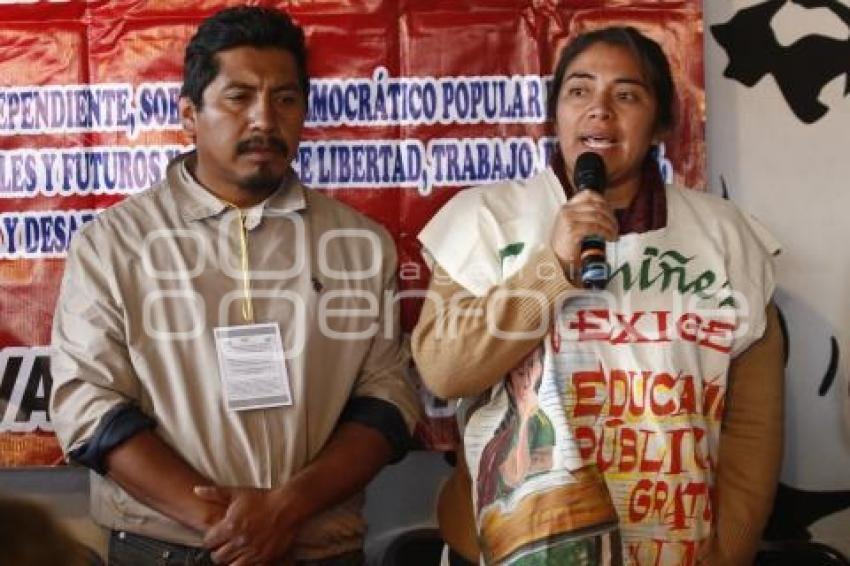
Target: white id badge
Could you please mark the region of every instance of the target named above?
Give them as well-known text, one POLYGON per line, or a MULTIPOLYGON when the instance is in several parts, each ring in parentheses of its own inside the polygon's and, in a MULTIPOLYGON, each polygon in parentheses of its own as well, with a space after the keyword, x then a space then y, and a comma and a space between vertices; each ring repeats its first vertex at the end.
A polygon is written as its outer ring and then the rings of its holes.
POLYGON ((292 400, 279 326, 271 323, 221 327, 214 329, 218 361, 228 408, 235 410, 244 410, 291 405, 292 400))

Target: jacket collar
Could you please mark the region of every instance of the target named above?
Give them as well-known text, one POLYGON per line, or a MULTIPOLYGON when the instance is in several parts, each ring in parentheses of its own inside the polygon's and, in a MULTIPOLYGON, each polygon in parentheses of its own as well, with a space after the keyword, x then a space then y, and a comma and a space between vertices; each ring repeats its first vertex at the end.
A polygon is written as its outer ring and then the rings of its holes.
MULTIPOLYGON (((195 179, 190 170, 190 166, 196 155, 194 151, 176 156, 168 165, 167 176, 171 192, 181 215, 186 222, 200 221, 220 215, 228 208, 232 206, 216 196, 208 190, 195 179)), ((305 189, 292 169, 289 169, 279 187, 264 201, 252 207, 243 210, 246 217, 246 227, 250 230, 259 225, 265 212, 272 211, 278 215, 307 209, 305 189)))

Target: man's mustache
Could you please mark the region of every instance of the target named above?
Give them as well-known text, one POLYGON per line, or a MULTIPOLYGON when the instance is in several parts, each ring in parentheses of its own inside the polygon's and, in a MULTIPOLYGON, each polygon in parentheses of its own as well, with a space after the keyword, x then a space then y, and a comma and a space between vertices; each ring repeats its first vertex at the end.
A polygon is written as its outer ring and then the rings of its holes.
POLYGON ((284 140, 275 136, 263 137, 259 137, 255 136, 237 143, 236 148, 236 154, 239 155, 253 151, 271 149, 283 154, 288 154, 288 146, 284 140))

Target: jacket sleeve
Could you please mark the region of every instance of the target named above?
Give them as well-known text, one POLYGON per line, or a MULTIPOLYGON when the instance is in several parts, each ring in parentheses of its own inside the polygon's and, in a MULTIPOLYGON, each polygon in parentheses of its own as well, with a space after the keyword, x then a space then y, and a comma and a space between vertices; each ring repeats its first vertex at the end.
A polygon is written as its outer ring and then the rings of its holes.
POLYGON ((117 298, 113 281, 99 256, 93 233, 97 226, 90 226, 75 236, 68 256, 53 322, 51 368, 53 383, 50 402, 52 422, 61 445, 71 458, 104 474, 103 459, 108 451, 137 432, 154 426, 154 420, 142 414, 138 406, 140 391, 126 346, 122 307, 117 298))
MULTIPOLYGON (((410 363, 410 355, 402 340, 400 323, 399 300, 389 302, 382 300, 379 307, 378 330, 373 338, 365 361, 359 373, 349 400, 341 417, 341 421, 355 421, 376 429, 382 433, 392 446, 394 462, 404 456, 410 444, 411 434, 420 416, 420 408, 417 395, 408 376, 408 367, 410 363)), ((388 234, 382 232, 383 264, 379 297, 397 297, 396 254, 394 245, 388 234)))

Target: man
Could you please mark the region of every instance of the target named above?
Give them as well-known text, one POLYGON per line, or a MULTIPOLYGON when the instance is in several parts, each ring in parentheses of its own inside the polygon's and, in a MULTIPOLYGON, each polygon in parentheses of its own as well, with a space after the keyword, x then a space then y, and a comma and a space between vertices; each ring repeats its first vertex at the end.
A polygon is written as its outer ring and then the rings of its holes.
POLYGON ((394 297, 396 257, 387 232, 352 209, 304 188, 288 165, 296 153, 305 117, 308 82, 303 31, 284 14, 272 9, 243 7, 223 10, 202 23, 186 50, 180 108, 184 130, 194 139, 196 150, 171 162, 164 181, 104 212, 77 235, 70 250, 54 323, 52 416, 56 432, 70 459, 92 468, 92 511, 96 521, 111 530, 110 564, 142 564, 165 559, 188 563, 253 564, 258 563, 357 564, 362 562, 362 489, 387 462, 402 457, 417 413, 415 395, 403 377, 407 361, 400 348, 397 303, 394 297))

